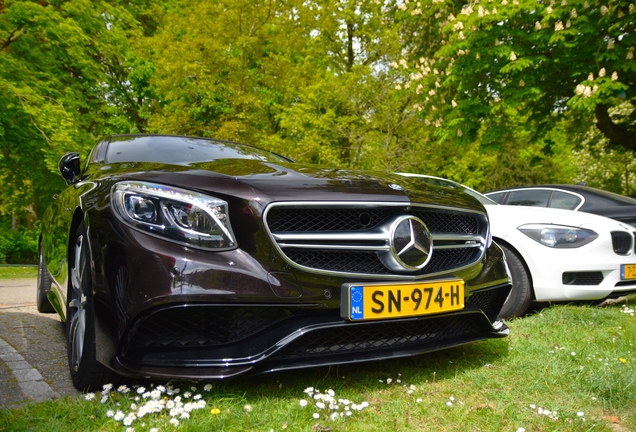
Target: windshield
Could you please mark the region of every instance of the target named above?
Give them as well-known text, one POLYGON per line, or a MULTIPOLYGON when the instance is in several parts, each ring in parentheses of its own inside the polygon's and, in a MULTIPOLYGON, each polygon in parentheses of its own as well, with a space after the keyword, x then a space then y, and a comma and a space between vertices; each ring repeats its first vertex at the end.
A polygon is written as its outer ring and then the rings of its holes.
POLYGON ((476 191, 458 183, 453 181, 437 177, 422 175, 418 174, 404 173, 398 173, 401 175, 408 177, 414 177, 420 179, 425 182, 432 185, 447 187, 455 189, 460 190, 478 200, 481 204, 486 205, 499 205, 496 202, 476 191))
POLYGON ((200 162, 207 162, 222 159, 253 159, 276 163, 291 162, 291 160, 265 150, 243 144, 219 141, 203 138, 197 138, 174 136, 116 136, 112 137, 108 145, 105 159, 105 163, 134 162, 167 163, 172 164, 186 164, 200 162))
POLYGON ((486 205, 499 205, 498 203, 483 195, 474 190, 462 185, 459 185, 463 191, 480 201, 481 204, 486 205))

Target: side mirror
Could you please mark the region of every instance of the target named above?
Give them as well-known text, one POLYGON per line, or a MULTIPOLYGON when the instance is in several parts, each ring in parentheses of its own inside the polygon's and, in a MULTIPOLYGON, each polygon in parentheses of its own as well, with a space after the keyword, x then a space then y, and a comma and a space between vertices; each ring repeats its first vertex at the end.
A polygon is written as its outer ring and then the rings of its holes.
POLYGON ((65 180, 68 185, 75 183, 80 173, 80 158, 78 152, 69 152, 64 155, 59 161, 58 166, 60 172, 62 176, 65 180))

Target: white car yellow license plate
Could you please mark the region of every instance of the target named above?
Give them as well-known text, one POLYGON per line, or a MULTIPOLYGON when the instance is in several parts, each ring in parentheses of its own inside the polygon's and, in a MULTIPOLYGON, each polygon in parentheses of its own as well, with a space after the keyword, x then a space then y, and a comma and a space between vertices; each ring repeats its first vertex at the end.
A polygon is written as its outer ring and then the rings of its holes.
POLYGON ((636 279, 636 264, 625 264, 621 265, 621 280, 629 280, 636 279))
POLYGON ((386 319, 427 315, 459 310, 464 309, 464 281, 459 279, 451 280, 427 281, 399 284, 351 284, 343 286, 343 317, 353 321, 386 319))

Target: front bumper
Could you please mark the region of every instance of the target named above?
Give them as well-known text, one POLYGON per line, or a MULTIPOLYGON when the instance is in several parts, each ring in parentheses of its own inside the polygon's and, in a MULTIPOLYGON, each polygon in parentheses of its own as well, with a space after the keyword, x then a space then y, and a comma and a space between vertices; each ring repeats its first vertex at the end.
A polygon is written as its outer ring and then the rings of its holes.
POLYGON ((467 301, 465 309, 459 312, 414 318, 367 322, 350 322, 341 318, 337 310, 293 309, 283 305, 175 305, 154 310, 139 319, 124 339, 127 340, 112 366, 119 374, 161 377, 168 379, 184 378, 217 379, 249 372, 254 373, 402 357, 434 351, 488 338, 508 336, 508 328, 500 320, 491 321, 487 315, 495 316, 508 295, 510 285, 503 285, 475 292, 467 301))
POLYGON ((636 290, 636 280, 621 280, 621 266, 627 264, 636 264, 636 254, 632 251, 625 255, 615 254, 609 235, 604 235, 590 244, 579 248, 567 249, 553 249, 542 245, 518 233, 516 241, 512 239, 506 239, 520 252, 529 268, 532 278, 536 301, 593 300, 598 300, 621 293, 627 293, 636 290))

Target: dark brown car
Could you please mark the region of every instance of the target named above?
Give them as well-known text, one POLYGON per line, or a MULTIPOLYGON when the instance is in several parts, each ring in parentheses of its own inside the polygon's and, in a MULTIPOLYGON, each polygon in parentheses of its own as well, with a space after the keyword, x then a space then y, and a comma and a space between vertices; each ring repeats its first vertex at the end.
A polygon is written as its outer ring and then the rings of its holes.
POLYGON ((460 190, 424 184, 403 176, 304 165, 252 146, 203 138, 171 136, 127 135, 107 137, 94 147, 82 169, 77 152, 64 155, 59 167, 68 184, 45 214, 40 245, 38 304, 40 312, 58 312, 66 323, 70 372, 77 388, 96 388, 110 380, 110 373, 176 379, 184 378, 215 379, 234 375, 408 356, 508 334, 508 327, 497 317, 511 285, 501 250, 492 242, 486 212, 480 203, 460 190))

